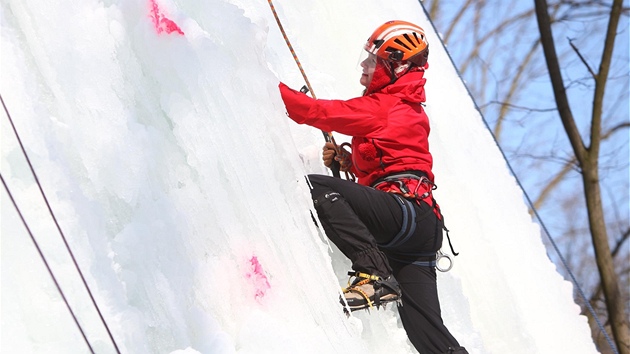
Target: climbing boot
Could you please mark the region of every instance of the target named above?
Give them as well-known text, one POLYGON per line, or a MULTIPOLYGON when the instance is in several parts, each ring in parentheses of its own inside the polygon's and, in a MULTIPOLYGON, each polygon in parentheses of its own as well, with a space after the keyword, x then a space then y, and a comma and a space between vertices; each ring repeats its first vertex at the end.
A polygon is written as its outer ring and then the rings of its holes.
MULTIPOLYGON (((401 297, 401 289, 398 283, 392 275, 386 278, 359 272, 348 272, 350 278, 348 282, 348 287, 343 289, 344 297, 351 311, 376 307, 378 309, 380 306, 393 301, 399 301, 401 297)), ((340 299, 341 304, 345 306, 344 299, 340 299)))

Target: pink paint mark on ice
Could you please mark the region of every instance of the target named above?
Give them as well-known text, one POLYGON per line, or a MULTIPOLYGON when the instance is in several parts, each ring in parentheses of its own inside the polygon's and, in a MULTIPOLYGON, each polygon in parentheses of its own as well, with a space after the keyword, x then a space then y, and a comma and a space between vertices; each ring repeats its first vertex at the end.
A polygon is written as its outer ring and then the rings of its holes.
POLYGON ((260 301, 265 295, 270 286, 269 282, 265 274, 263 269, 256 256, 252 256, 249 262, 250 266, 250 270, 245 274, 246 278, 250 279, 253 283, 255 292, 254 296, 256 300, 260 301))
POLYGON ((174 32, 181 35, 184 35, 184 33, 177 24, 165 16, 161 11, 158 5, 156 0, 149 0, 150 6, 150 16, 155 27, 157 33, 160 34, 164 32, 170 34, 174 32))

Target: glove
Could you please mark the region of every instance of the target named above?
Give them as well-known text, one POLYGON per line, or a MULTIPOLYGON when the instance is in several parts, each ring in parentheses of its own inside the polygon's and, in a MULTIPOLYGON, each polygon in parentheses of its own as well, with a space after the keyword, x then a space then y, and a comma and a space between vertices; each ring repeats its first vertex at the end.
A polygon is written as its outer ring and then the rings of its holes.
POLYGON ((322 158, 323 162, 326 167, 331 168, 333 161, 338 161, 340 164, 340 170, 343 172, 349 172, 351 168, 352 164, 351 159, 351 153, 347 151, 344 147, 350 144, 345 143, 338 147, 341 151, 341 156, 338 156, 335 150, 334 144, 331 142, 326 142, 323 148, 322 158))

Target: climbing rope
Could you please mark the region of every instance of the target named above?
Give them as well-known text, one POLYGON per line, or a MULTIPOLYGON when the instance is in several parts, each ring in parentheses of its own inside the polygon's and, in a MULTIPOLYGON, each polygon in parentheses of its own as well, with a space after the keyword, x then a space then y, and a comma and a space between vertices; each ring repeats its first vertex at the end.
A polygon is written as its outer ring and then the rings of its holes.
MULTIPOLYGON (((273 4, 272 0, 268 0, 271 9, 277 24, 290 51, 300 71, 313 98, 316 98, 315 94, 302 66, 293 47, 290 42, 277 13, 273 4)), ((329 134, 331 133, 326 133, 329 134)))
POLYGON ((0 179, 12 203, 28 233, 47 270, 53 281, 65 304, 81 334, 89 349, 91 353, 95 353, 89 342, 82 327, 79 322, 72 309, 69 303, 45 257, 39 245, 31 231, 21 211, 17 205, 10 190, 7 185, 1 173, 0 174, 0 179))
MULTIPOLYGON (((316 96, 306 74, 292 45, 286 33, 273 4, 272 0, 268 0, 269 5, 279 28, 286 43, 306 83, 306 89, 300 90, 304 93, 310 91, 312 97, 316 99, 316 96)), ((342 156, 342 152, 340 148, 336 143, 332 133, 323 131, 322 132, 326 141, 333 143, 334 149, 338 156, 342 156)), ((334 176, 340 178, 340 163, 334 160, 331 169, 334 176)), ((349 179, 354 180, 354 176, 350 173, 346 171, 346 177, 349 179)))
MULTIPOLYGON (((516 180, 519 187, 523 193, 530 207, 552 245, 581 297, 584 301, 585 305, 592 316, 609 345, 615 354, 619 354, 616 348, 591 305, 569 265, 546 226, 521 182, 496 138, 489 125, 478 106, 472 94, 465 83, 464 85, 467 91, 483 121, 486 128, 493 138, 507 165, 511 173, 516 180)), ((420 0, 419 2, 435 33, 438 33, 437 29, 434 24, 423 4, 420 0)), ((445 51, 448 56, 460 79, 464 81, 458 69, 448 51, 445 49, 445 51)), ((443 47, 446 48, 444 43, 441 37, 437 35, 443 47)))
MULTIPOLYGON (((15 135, 25 158, 42 196, 48 209, 49 213, 53 220, 78 273, 101 320, 117 353, 120 353, 118 346, 95 300, 83 274, 70 247, 64 234, 57 220, 39 180, 18 133, 8 109, 1 95, 0 96, 0 100, 15 135)), ((20 214, 20 216, 39 252, 42 259, 48 268, 47 262, 43 256, 35 239, 31 233, 26 222, 20 214)), ((52 272, 49 267, 49 272, 58 289, 65 301, 65 298, 52 272)), ((9 191, 5 183, 4 179, 1 179, 8 193, 9 191)), ((69 306, 66 301, 66 303, 73 317, 75 317, 69 306)), ((79 327, 87 343, 85 335, 79 326, 79 327)), ((13 203, 17 211, 17 204, 13 203)), ((75 318, 75 322, 78 323, 75 318)))

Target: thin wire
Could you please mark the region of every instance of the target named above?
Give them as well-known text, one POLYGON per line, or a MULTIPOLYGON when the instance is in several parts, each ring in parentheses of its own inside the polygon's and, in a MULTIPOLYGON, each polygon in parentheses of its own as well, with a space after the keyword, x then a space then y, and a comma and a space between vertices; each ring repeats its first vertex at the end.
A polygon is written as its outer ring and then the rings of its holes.
MULTIPOLYGON (((605 330, 594 310, 565 259, 555 241, 552 237, 546 226, 535 207, 532 201, 521 182, 503 150, 499 144, 488 123, 483 115, 470 91, 461 76, 458 69, 449 53, 446 49, 441 37, 437 35, 445 51, 458 75, 465 87, 469 96, 472 100, 488 131, 492 136, 495 143, 502 155, 511 173, 516 180, 519 187, 523 193, 529 205, 547 236, 574 284, 584 301, 585 305, 593 317, 614 353, 619 354, 616 348, 608 334, 605 330)), ((438 33, 436 28, 422 2, 423 1, 419 1, 423 10, 433 29, 434 33, 438 33)))
POLYGON ((73 311, 70 305, 55 276, 37 242, 14 199, 12 194, 0 172, 0 179, 12 203, 28 233, 42 260, 57 289, 61 296, 76 325, 81 333, 84 340, 89 348, 91 353, 95 353, 89 342, 83 329, 73 311))
POLYGON ((23 145, 20 137, 15 126, 11 116, 6 106, 1 94, 0 95, 0 100, 8 118, 21 149, 43 198, 50 214, 59 232, 65 246, 83 283, 96 310, 104 326, 117 353, 120 353, 118 346, 96 302, 84 276, 61 228, 58 222, 41 185, 33 166, 23 145))

